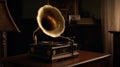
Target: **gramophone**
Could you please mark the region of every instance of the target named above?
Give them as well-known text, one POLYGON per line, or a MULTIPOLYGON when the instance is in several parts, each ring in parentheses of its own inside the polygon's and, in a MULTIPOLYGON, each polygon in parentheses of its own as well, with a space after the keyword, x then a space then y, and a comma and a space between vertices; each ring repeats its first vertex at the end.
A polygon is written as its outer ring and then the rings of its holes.
POLYGON ((33 37, 34 43, 30 44, 28 51, 29 50, 28 54, 29 52, 29 57, 31 58, 35 58, 40 59, 46 61, 50 61, 59 60, 65 58, 73 57, 78 56, 79 53, 77 51, 77 44, 73 42, 75 41, 70 37, 61 36, 63 33, 65 29, 65 21, 64 17, 63 17, 61 12, 55 7, 48 4, 49 5, 45 5, 43 6, 38 10, 37 19, 38 26, 37 29, 35 29, 33 33, 33 37), (42 32, 41 31, 48 36, 52 37, 50 38, 56 38, 54 39, 60 38, 64 40, 66 40, 66 42, 58 41, 44 41, 38 42, 38 35, 37 37, 38 32, 42 32))

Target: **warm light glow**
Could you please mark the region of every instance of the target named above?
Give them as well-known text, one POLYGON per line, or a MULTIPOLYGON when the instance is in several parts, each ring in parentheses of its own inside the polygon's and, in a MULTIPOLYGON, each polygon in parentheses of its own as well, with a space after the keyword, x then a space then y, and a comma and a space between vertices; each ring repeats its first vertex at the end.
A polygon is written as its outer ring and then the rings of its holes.
POLYGON ((62 14, 57 8, 50 5, 46 5, 42 7, 38 10, 37 21, 37 22, 41 30, 47 35, 53 37, 58 37, 64 32, 65 28, 65 21, 63 16, 62 15, 62 14), (45 18, 47 19, 45 21, 47 22, 42 22, 44 19, 45 18))

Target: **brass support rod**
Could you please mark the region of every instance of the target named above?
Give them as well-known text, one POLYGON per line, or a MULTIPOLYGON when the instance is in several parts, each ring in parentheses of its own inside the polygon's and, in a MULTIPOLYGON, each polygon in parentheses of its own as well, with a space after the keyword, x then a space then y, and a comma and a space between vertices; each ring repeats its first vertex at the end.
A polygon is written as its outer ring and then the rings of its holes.
POLYGON ((37 43, 37 36, 36 32, 37 32, 41 29, 38 27, 34 30, 33 35, 33 40, 35 45, 37 45, 38 41, 37 43))

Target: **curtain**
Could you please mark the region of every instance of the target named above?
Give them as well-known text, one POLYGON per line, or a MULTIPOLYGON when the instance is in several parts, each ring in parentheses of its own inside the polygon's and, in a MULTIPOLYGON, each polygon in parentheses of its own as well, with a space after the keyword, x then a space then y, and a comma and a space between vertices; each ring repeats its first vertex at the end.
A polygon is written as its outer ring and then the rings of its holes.
POLYGON ((119 8, 120 4, 120 0, 101 0, 101 16, 103 27, 104 32, 103 30, 104 34, 104 45, 105 51, 106 53, 110 53, 111 55, 111 67, 113 66, 113 51, 114 53, 113 48, 114 50, 113 45, 113 34, 112 34, 108 31, 111 31, 120 32, 120 6, 119 8))
POLYGON ((113 14, 112 20, 113 18, 111 25, 111 29, 109 30, 114 31, 120 31, 120 6, 119 8, 120 4, 120 0, 112 0, 114 1, 113 4, 114 2, 113 6, 113 10, 112 8, 113 14))

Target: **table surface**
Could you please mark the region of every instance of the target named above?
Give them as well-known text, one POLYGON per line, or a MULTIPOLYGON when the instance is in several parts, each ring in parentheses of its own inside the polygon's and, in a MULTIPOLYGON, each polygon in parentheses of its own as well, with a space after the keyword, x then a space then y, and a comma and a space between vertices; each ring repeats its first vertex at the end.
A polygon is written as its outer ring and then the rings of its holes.
POLYGON ((78 65, 83 64, 97 60, 109 57, 110 55, 111 54, 99 53, 95 52, 83 51, 77 51, 79 52, 79 56, 72 58, 63 59, 59 61, 53 62, 44 62, 40 60, 39 61, 37 60, 32 60, 28 58, 28 54, 24 54, 13 56, 6 58, 4 58, 4 62, 7 63, 5 62, 10 63, 11 63, 24 66, 31 67, 61 67, 74 66, 78 65))

